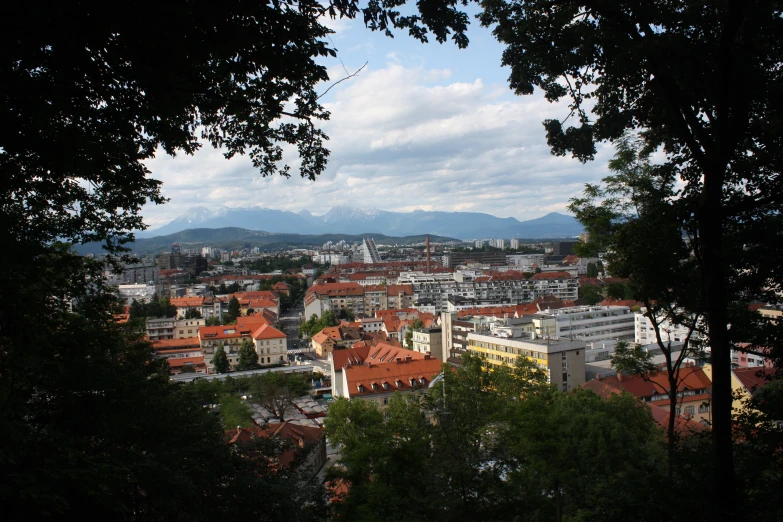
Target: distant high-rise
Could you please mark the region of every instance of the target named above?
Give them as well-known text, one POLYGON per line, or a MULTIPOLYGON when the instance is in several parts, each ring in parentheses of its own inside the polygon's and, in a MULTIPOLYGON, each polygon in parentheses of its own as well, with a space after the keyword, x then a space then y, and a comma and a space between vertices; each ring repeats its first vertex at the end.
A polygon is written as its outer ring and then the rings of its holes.
POLYGON ((519 249, 520 244, 519 239, 518 239, 515 238, 510 240, 510 248, 513 249, 519 249))
POLYGON ((364 263, 370 264, 379 263, 381 262, 380 256, 377 249, 376 245, 373 239, 368 237, 369 238, 364 238, 362 246, 364 259, 363 258, 364 263))
POLYGON ((484 241, 482 240, 475 240, 474 243, 475 248, 482 248, 484 245, 484 241))

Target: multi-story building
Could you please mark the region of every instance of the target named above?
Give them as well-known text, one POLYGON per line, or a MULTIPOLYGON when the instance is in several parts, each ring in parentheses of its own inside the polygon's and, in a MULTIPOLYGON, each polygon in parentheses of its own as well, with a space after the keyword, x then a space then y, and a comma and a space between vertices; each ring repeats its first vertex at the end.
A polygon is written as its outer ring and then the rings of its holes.
POLYGON ((366 264, 372 264, 381 263, 381 259, 374 241, 372 237, 368 237, 363 239, 362 247, 363 255, 363 262, 366 264))
MULTIPOLYGON (((565 339, 581 339, 589 342, 608 339, 615 340, 634 340, 634 315, 628 306, 573 306, 556 309, 541 310, 534 315, 534 319, 554 319, 555 332, 550 331, 545 334, 542 330, 539 335, 554 335, 554 337, 565 339)), ((541 321, 542 327, 545 321, 541 321)))
POLYGON ((113 268, 107 264, 104 274, 109 281, 120 282, 126 284, 149 284, 158 282, 160 269, 155 263, 153 258, 150 256, 137 263, 130 263, 122 264, 119 273, 115 273, 113 268))
POLYGON ((442 338, 442 328, 439 326, 413 330, 412 335, 413 350, 420 353, 430 354, 433 357, 445 362, 447 357, 444 358, 442 338))
POLYGON ((452 252, 443 256, 443 265, 450 269, 454 269, 460 266, 464 266, 470 263, 478 263, 488 265, 504 265, 506 262, 506 254, 502 252, 477 252, 452 252))
POLYGON ((150 302, 151 299, 156 292, 156 288, 154 285, 142 284, 129 284, 127 285, 119 285, 118 289, 120 298, 128 305, 129 305, 135 300, 141 303, 145 303, 150 302))
POLYGON ((284 363, 286 359, 287 347, 287 338, 284 333, 265 323, 248 323, 224 326, 199 327, 198 336, 202 352, 209 372, 214 372, 214 365, 212 361, 215 351, 219 347, 223 347, 232 368, 238 364, 241 346, 245 339, 251 340, 259 357, 258 364, 263 366, 284 363))
POLYGON ((552 254, 555 256, 566 256, 574 254, 574 246, 578 243, 574 241, 569 241, 567 242, 557 242, 553 243, 553 250, 552 254))
POLYGON ((484 245, 484 240, 475 240, 474 243, 474 247, 478 249, 482 248, 484 245))
POLYGON ((336 313, 343 310, 349 311, 356 315, 362 315, 365 313, 364 304, 364 287, 355 283, 326 283, 312 286, 307 291, 304 299, 305 305, 305 317, 310 318, 313 314, 320 318, 324 311, 330 310, 336 313))
POLYGON ((516 332, 511 328, 498 330, 495 335, 476 333, 468 333, 468 350, 484 357, 488 365, 516 364, 518 358, 523 357, 533 362, 547 373, 547 381, 556 386, 558 390, 567 391, 585 383, 584 342, 535 338, 525 335, 513 336, 516 332))
POLYGON ((178 320, 175 318, 150 318, 146 322, 147 339, 153 342, 166 339, 180 339, 198 337, 198 328, 205 325, 205 319, 184 319, 178 320))
POLYGON ((513 238, 510 241, 510 248, 516 250, 514 249, 519 249, 520 243, 519 239, 513 238))
POLYGON ((382 343, 370 347, 366 346, 334 351, 330 356, 333 396, 355 399, 366 400, 381 408, 385 407, 394 393, 414 393, 428 390, 429 383, 441 372, 441 361, 429 355, 382 343))
MULTIPOLYGON (((634 314, 634 343, 644 345, 652 343, 657 343, 657 336, 651 320, 642 313, 638 312, 634 314)), ((667 343, 671 342, 682 343, 689 335, 689 328, 684 325, 676 325, 670 320, 664 320, 659 326, 659 330, 662 342, 667 343)), ((692 334, 691 337, 695 340, 697 336, 692 334)))

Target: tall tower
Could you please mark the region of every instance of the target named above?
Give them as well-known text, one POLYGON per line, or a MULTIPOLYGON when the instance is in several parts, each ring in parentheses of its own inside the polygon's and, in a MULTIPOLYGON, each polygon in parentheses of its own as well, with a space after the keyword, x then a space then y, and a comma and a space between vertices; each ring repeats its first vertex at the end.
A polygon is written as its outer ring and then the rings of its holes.
POLYGON ((426 240, 426 272, 427 274, 431 273, 430 243, 430 239, 429 235, 427 235, 426 240))

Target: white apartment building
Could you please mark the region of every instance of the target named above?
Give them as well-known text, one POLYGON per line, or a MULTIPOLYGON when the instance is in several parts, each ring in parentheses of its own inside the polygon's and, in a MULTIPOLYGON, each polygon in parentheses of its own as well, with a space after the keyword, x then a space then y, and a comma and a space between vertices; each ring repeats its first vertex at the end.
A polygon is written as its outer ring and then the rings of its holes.
POLYGON ((474 247, 477 248, 482 248, 484 245, 484 240, 475 240, 474 243, 474 247))
POLYGON ((119 285, 118 289, 119 291, 119 297, 124 300, 127 305, 130 305, 134 299, 135 300, 141 303, 145 303, 149 302, 156 291, 156 287, 154 285, 140 284, 131 284, 127 285, 119 285))
MULTIPOLYGON (((636 313, 634 317, 635 321, 634 338, 634 343, 643 345, 657 343, 656 333, 651 320, 642 313, 636 313)), ((683 342, 688 335, 689 330, 687 326, 673 324, 670 320, 665 320, 659 327, 661 338, 664 343, 674 342, 679 343, 683 342)))
POLYGON ((576 306, 551 310, 539 311, 535 316, 555 318, 555 336, 562 339, 576 339, 588 341, 609 340, 634 340, 635 316, 628 306, 576 306))
POLYGON ((518 249, 520 245, 519 239, 514 238, 510 240, 510 248, 513 249, 518 249))
POLYGON ((320 264, 327 264, 336 265, 345 264, 350 262, 350 257, 346 255, 337 253, 322 252, 312 257, 314 261, 320 264))

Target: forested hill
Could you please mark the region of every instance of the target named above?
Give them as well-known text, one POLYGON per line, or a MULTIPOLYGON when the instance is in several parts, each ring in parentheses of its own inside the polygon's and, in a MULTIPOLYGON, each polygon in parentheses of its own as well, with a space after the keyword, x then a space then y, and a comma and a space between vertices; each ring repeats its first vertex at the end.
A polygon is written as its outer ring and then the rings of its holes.
MULTIPOLYGON (((272 250, 291 248, 319 247, 328 241, 337 242, 343 240, 349 243, 359 242, 366 237, 372 237, 378 243, 409 245, 425 242, 426 235, 398 237, 367 233, 354 235, 342 234, 303 235, 297 234, 274 234, 269 232, 232 227, 214 229, 204 228, 191 229, 167 235, 150 238, 141 238, 129 245, 133 252, 139 255, 158 254, 169 249, 172 243, 178 243, 184 248, 199 248, 207 246, 223 249, 251 248, 257 246, 272 250)), ((91 243, 75 247, 80 254, 99 254, 104 253, 99 243, 91 243)), ((430 235, 430 241, 436 243, 460 242, 459 239, 430 235)))

